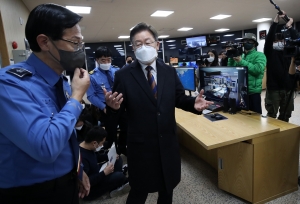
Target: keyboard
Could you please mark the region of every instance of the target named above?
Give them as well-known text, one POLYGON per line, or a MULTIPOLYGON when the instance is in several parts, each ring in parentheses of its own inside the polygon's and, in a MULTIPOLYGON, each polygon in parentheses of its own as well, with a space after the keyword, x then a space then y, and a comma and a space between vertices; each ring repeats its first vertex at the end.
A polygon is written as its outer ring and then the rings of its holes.
POLYGON ((209 105, 207 109, 214 112, 218 111, 223 109, 223 105, 222 104, 218 102, 214 102, 214 104, 209 105))

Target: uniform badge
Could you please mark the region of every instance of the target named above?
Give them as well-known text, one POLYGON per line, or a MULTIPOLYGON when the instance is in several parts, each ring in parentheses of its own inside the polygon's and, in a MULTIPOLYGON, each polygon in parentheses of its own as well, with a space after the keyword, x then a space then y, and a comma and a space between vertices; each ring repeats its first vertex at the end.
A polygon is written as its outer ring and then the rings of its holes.
POLYGON ((20 67, 15 67, 17 68, 12 68, 6 71, 8 73, 19 77, 22 78, 25 76, 32 76, 32 72, 30 72, 30 71, 20 67))
POLYGON ((70 99, 70 96, 68 92, 66 91, 65 90, 65 95, 67 99, 70 99))

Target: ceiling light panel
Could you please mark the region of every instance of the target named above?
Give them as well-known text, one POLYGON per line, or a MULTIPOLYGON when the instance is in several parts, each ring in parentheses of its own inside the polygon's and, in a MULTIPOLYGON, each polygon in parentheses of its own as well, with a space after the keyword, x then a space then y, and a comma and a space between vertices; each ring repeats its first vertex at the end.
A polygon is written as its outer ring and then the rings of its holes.
POLYGON ((194 28, 187 27, 183 27, 177 30, 180 31, 188 31, 193 29, 194 28))
POLYGON ((262 18, 254 20, 251 22, 263 22, 272 20, 272 18, 262 18))
POLYGON ((131 36, 120 36, 117 38, 122 39, 126 39, 130 37, 131 36))
POLYGON ((82 14, 89 14, 91 10, 91 7, 87 7, 75 6, 67 6, 65 7, 75 13, 82 14))
POLYGON ((221 28, 214 31, 218 32, 222 32, 230 30, 231 29, 225 28, 221 28))
POLYGON ((175 12, 173 11, 168 11, 158 10, 152 14, 150 15, 153 17, 166 17, 172 14, 173 13, 175 12))
POLYGON ((168 38, 170 36, 168 35, 162 35, 158 36, 158 38, 168 38))
POLYGON ((216 16, 210 18, 210 19, 217 20, 221 20, 232 16, 230 15, 225 15, 221 14, 216 16))

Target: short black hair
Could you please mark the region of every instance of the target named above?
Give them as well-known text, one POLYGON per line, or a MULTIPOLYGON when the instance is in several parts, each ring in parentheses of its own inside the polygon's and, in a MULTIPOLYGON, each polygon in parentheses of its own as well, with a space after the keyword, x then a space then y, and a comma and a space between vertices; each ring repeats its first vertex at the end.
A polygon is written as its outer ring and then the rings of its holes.
POLYGON ((107 137, 107 133, 103 128, 99 126, 94 126, 96 127, 91 128, 87 133, 85 137, 85 140, 84 140, 86 143, 90 143, 94 141, 97 141, 98 143, 102 141, 103 141, 103 139, 107 137))
POLYGON ((105 46, 100 46, 100 48, 99 46, 95 52, 95 58, 97 59, 103 57, 112 57, 112 54, 110 50, 105 46))
POLYGON ((157 40, 158 42, 158 36, 157 32, 154 27, 143 22, 140 23, 135 26, 134 27, 131 31, 130 34, 130 40, 133 44, 133 39, 136 34, 141 32, 144 31, 149 31, 152 35, 156 42, 157 40))
POLYGON ((68 28, 71 28, 77 24, 83 17, 69 10, 62 6, 54 4, 48 3, 46 4, 42 4, 36 7, 30 12, 26 25, 25 30, 25 34, 30 46, 30 49, 35 52, 40 52, 41 50, 36 40, 38 35, 43 34, 49 37, 53 40, 58 40, 62 38, 64 30, 68 28))
POLYGON ((128 56, 127 54, 126 61, 129 57, 133 59, 133 57, 129 55, 128 56))

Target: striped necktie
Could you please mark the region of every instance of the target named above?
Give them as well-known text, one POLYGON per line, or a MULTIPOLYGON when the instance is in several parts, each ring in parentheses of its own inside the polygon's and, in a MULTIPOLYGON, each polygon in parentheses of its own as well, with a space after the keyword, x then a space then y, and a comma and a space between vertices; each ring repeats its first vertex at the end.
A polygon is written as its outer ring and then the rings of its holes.
MULTIPOLYGON (((81 165, 81 156, 78 142, 77 141, 76 135, 74 129, 69 140, 72 150, 73 150, 76 167, 77 173, 80 180, 82 180, 82 177, 83 169, 81 165)), ((58 102, 59 110, 61 110, 64 106, 66 103, 66 97, 64 93, 63 82, 63 80, 61 76, 59 80, 56 84, 56 94, 58 102)))
POLYGON ((154 76, 152 75, 151 70, 154 69, 150 66, 147 66, 146 68, 147 72, 147 76, 148 82, 151 88, 153 94, 156 99, 157 99, 157 86, 155 82, 154 76))

